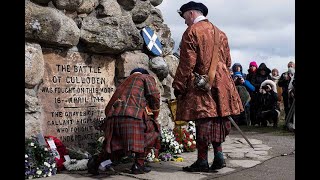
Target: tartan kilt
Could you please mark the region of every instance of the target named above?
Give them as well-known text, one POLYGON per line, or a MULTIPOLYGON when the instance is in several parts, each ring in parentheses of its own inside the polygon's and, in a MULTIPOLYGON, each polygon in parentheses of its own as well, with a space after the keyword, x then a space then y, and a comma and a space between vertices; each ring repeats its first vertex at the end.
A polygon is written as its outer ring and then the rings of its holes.
POLYGON ((224 142, 226 137, 230 132, 231 128, 231 124, 230 120, 226 117, 215 117, 213 118, 209 118, 199 119, 195 120, 196 132, 196 139, 199 140, 203 141, 208 142, 208 144, 213 142, 220 143, 224 142))
POLYGON ((109 117, 105 122, 104 130, 105 134, 105 150, 110 153, 121 150, 127 155, 131 152, 141 153, 145 153, 145 148, 152 148, 150 147, 160 148, 160 139, 159 124, 152 120, 142 120, 130 117, 109 117))

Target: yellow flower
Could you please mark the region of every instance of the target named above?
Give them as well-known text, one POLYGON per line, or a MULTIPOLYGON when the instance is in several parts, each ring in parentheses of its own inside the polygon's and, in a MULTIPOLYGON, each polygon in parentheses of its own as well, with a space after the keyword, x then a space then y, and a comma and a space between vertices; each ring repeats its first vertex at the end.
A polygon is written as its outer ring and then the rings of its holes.
POLYGON ((181 157, 177 158, 174 160, 177 162, 183 162, 184 159, 181 157))

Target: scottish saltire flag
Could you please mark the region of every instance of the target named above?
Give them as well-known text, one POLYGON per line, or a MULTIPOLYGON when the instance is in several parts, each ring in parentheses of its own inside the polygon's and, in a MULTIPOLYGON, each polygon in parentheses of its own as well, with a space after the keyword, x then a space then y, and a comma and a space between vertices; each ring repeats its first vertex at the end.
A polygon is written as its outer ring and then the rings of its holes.
POLYGON ((159 56, 162 54, 162 46, 159 39, 158 38, 156 34, 150 27, 147 26, 142 29, 142 34, 144 41, 145 42, 147 47, 154 55, 159 56))

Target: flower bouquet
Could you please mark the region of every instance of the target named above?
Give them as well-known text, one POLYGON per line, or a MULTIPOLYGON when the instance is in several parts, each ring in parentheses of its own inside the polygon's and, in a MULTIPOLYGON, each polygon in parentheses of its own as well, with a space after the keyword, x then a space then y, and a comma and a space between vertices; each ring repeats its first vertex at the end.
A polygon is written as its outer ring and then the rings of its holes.
POLYGON ((190 121, 187 128, 182 128, 181 126, 179 127, 175 127, 173 131, 177 142, 180 144, 182 144, 184 151, 188 152, 192 152, 196 150, 195 132, 194 122, 190 121))
POLYGON ((179 154, 183 152, 183 145, 176 141, 176 139, 175 135, 174 135, 172 130, 170 130, 162 128, 161 131, 161 139, 160 137, 161 143, 161 147, 160 152, 165 152, 173 154, 179 154))
POLYGON ((35 178, 48 177, 56 174, 57 170, 55 158, 49 148, 40 145, 36 137, 33 137, 25 139, 25 179, 31 179, 35 178))

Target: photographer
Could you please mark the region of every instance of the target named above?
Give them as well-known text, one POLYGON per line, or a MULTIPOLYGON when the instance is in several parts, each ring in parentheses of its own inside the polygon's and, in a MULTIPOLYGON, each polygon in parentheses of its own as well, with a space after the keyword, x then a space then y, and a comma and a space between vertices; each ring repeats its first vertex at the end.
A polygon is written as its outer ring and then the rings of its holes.
POLYGON ((248 80, 244 80, 243 76, 242 76, 241 72, 235 72, 233 79, 237 90, 241 99, 242 104, 244 108, 244 111, 239 114, 241 115, 237 115, 233 116, 234 119, 238 125, 247 124, 245 125, 250 125, 250 107, 249 103, 251 99, 250 95, 247 89, 251 89, 249 90, 254 92, 255 88, 248 80))
POLYGON ((277 104, 278 97, 275 83, 271 80, 265 80, 261 85, 259 91, 257 101, 257 118, 261 123, 261 125, 266 127, 268 120, 271 124, 271 119, 273 123, 273 127, 278 127, 278 121, 280 113, 280 109, 278 103, 277 104))
POLYGON ((242 74, 240 73, 242 72, 235 72, 233 76, 234 76, 234 79, 235 85, 240 84, 244 86, 247 90, 249 92, 253 92, 255 91, 255 87, 247 80, 244 79, 242 74))

